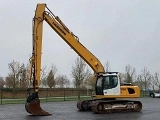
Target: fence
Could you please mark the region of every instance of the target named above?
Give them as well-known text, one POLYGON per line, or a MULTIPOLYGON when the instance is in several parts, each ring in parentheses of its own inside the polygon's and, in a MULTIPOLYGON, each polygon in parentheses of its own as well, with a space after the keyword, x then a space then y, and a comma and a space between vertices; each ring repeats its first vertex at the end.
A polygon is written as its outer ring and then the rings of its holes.
MULTIPOLYGON (((93 90, 80 89, 80 90, 73 88, 50 88, 52 89, 46 88, 40 88, 39 91, 39 98, 41 101, 42 102, 46 102, 63 101, 73 100, 88 99, 92 99, 91 95, 93 90)), ((26 98, 28 97, 28 93, 26 89, 12 89, 2 88, 4 89, 0 89, 0 104, 19 103, 26 103, 26 98)), ((144 97, 149 96, 149 93, 144 91, 141 91, 141 97, 144 97)))
MULTIPOLYGON (((40 88, 39 91, 39 97, 41 101, 41 102, 45 102, 62 101, 73 100, 88 99, 92 99, 91 94, 93 90, 80 89, 80 90, 73 88, 50 88, 52 89, 46 88, 40 88)), ((28 93, 26 89, 12 89, 2 88, 4 89, 0 89, 0 104, 18 103, 25 103, 26 101, 27 96, 28 98, 28 93)))

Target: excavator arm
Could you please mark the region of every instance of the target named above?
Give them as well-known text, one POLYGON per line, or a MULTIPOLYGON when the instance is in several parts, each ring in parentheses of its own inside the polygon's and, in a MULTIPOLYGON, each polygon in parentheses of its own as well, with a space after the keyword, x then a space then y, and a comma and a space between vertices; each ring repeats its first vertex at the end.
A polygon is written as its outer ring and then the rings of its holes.
POLYGON ((27 99, 26 107, 26 111, 34 115, 50 115, 49 113, 41 109, 40 105, 40 101, 38 97, 38 90, 40 82, 41 64, 42 45, 43 21, 46 21, 55 32, 83 59, 93 70, 96 74, 103 73, 104 73, 104 70, 103 66, 99 60, 86 48, 80 43, 78 37, 71 32, 60 19, 59 17, 54 15, 45 4, 38 4, 36 9, 34 18, 33 19, 33 47, 32 56, 30 60, 31 64, 31 68, 30 79, 33 79, 33 88, 31 88, 28 89, 29 95, 27 99), (31 89, 33 90, 33 93, 30 92, 31 89))

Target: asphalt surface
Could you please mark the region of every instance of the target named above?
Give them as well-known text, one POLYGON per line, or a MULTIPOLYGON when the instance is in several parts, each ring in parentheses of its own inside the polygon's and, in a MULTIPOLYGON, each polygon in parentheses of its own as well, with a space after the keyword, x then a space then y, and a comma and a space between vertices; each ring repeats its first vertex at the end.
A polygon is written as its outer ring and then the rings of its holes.
POLYGON ((14 104, 0 105, 0 120, 160 120, 160 98, 139 98, 135 100, 137 100, 141 101, 143 105, 143 108, 141 112, 136 112, 118 113, 98 114, 96 114, 90 111, 82 112, 77 110, 76 103, 78 102, 74 101, 54 102, 42 103, 41 102, 41 107, 52 114, 51 116, 33 116, 28 114, 25 110, 24 104, 14 104))

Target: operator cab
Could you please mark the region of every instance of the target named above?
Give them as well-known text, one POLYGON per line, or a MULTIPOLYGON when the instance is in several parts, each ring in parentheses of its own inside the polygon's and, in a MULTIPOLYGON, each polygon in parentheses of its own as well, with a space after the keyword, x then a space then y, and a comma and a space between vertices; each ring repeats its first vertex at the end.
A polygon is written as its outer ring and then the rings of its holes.
POLYGON ((96 95, 119 95, 120 93, 120 82, 118 74, 118 72, 107 72, 103 74, 98 76, 96 83, 96 88, 95 92, 96 90, 96 95))

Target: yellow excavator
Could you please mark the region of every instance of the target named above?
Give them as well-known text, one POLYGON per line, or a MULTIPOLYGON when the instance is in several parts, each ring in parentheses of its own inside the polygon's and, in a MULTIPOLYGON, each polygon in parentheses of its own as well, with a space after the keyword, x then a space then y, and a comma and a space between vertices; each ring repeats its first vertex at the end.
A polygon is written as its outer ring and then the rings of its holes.
POLYGON ((130 100, 118 99, 116 98, 136 98, 140 96, 140 91, 138 87, 139 86, 134 86, 130 84, 128 84, 120 85, 119 73, 117 72, 105 72, 104 68, 100 61, 86 48, 80 43, 78 37, 71 32, 60 19, 59 17, 54 15, 45 4, 37 4, 37 6, 33 20, 33 49, 32 56, 30 60, 31 65, 30 74, 30 78, 32 85, 33 83, 32 87, 28 88, 28 97, 25 106, 26 111, 31 114, 34 115, 50 115, 50 113, 42 109, 40 105, 40 101, 38 95, 39 86, 40 82, 41 64, 42 42, 42 33, 43 21, 46 21, 55 32, 74 50, 94 71, 96 78, 95 91, 93 95, 94 99, 81 101, 81 100, 77 102, 77 107, 80 111, 91 110, 96 113, 102 113, 128 111, 141 111, 142 107, 142 103, 139 101, 130 100))

